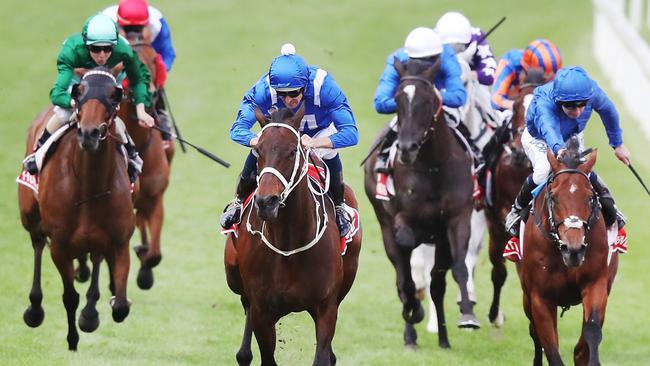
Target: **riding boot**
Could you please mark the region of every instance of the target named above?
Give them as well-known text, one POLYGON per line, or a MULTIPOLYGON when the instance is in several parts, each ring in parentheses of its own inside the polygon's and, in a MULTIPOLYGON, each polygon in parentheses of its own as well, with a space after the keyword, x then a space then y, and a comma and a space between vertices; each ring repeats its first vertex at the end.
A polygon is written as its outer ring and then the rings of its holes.
POLYGON ((344 191, 345 187, 343 181, 342 172, 337 174, 332 174, 330 184, 330 188, 329 192, 335 207, 336 221, 341 237, 345 237, 352 228, 351 219, 345 208, 344 199, 344 191))
POLYGON ((525 181, 512 206, 511 210, 506 217, 505 222, 505 226, 508 233, 517 238, 519 234, 519 227, 521 219, 521 214, 524 207, 527 207, 532 199, 532 192, 537 185, 534 183, 531 174, 525 181))
POLYGON ((618 224, 619 229, 624 227, 626 222, 626 218, 618 208, 616 207, 615 202, 608 188, 603 180, 593 172, 590 175, 590 180, 594 189, 598 196, 602 207, 603 217, 604 217, 606 226, 609 227, 616 221, 618 224))
POLYGON ((236 192, 236 196, 234 200, 225 207, 224 212, 221 216, 220 221, 221 226, 225 229, 229 229, 234 225, 239 223, 243 204, 245 200, 256 187, 257 185, 255 170, 249 174, 245 172, 241 172, 237 185, 236 192))
POLYGON ((378 148, 379 152, 378 152, 374 168, 374 171, 378 173, 389 174, 391 173, 390 169, 388 166, 388 161, 391 147, 397 137, 397 132, 390 128, 386 133, 378 148))
POLYGON ((170 141, 171 139, 172 126, 171 117, 162 98, 159 98, 155 105, 155 111, 157 116, 158 116, 160 127, 163 131, 161 131, 162 139, 166 141, 170 141))
POLYGON ((25 170, 29 172, 30 174, 34 175, 38 174, 38 167, 36 163, 36 155, 35 157, 36 152, 40 147, 44 145, 47 140, 52 134, 46 129, 44 129, 41 135, 37 141, 36 148, 33 153, 29 155, 24 159, 22 163, 25 170))
POLYGON ((134 143, 130 136, 126 133, 127 141, 124 145, 125 149, 127 153, 128 163, 127 171, 131 183, 135 183, 135 182, 142 171, 143 165, 143 161, 140 157, 137 151, 134 143))

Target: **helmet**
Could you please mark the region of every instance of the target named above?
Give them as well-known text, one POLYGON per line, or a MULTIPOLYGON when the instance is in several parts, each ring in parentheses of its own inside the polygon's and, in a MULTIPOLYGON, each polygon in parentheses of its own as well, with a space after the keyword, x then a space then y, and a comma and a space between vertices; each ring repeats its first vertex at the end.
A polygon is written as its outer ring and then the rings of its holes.
POLYGON ((82 32, 82 36, 86 45, 117 45, 118 33, 117 26, 113 20, 109 16, 102 14, 96 14, 88 19, 84 25, 82 32))
POLYGON ((121 26, 143 26, 149 24, 149 16, 148 5, 145 0, 120 0, 117 12, 117 23, 121 26))
POLYGON ((441 39, 443 44, 456 43, 468 44, 471 40, 472 32, 472 28, 468 19, 462 14, 458 12, 447 12, 437 21, 435 29, 434 29, 441 39))
POLYGON ((420 58, 434 56, 443 52, 442 43, 439 36, 433 29, 425 27, 418 27, 411 31, 408 35, 405 41, 404 47, 407 54, 410 58, 420 58))
POLYGON ((556 73, 562 66, 562 58, 559 49, 554 44, 547 40, 543 39, 536 39, 530 43, 524 51, 521 61, 521 64, 526 71, 531 67, 538 67, 543 69, 545 73, 556 73))
POLYGON ((296 52, 295 48, 292 44, 288 43, 281 47, 281 55, 275 58, 272 62, 269 69, 269 74, 270 86, 275 89, 281 91, 288 91, 306 87, 309 81, 309 68, 303 58, 295 54, 296 52))
POLYGON ((555 102, 576 101, 588 100, 593 96, 594 92, 593 83, 583 68, 578 66, 573 66, 560 69, 557 74, 553 82, 553 97, 555 102))

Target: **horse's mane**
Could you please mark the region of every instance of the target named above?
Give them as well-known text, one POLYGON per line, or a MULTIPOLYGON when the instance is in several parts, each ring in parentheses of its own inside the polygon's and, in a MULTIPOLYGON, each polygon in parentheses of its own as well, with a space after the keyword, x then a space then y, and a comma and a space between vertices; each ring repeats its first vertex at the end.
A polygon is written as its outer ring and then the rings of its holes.
MULTIPOLYGON (((426 71, 426 70, 432 66, 432 63, 419 60, 415 59, 411 59, 405 64, 406 70, 406 75, 420 75, 426 71)), ((436 77, 434 72, 432 79, 436 77)))
POLYGON ((270 116, 272 122, 275 123, 285 123, 286 120, 289 119, 294 116, 294 114, 291 109, 287 108, 282 108, 272 112, 270 116))
POLYGON ((566 143, 566 152, 561 156, 563 157, 559 160, 570 169, 574 169, 584 162, 584 158, 580 150, 580 141, 578 137, 574 134, 566 143))
POLYGON ((530 68, 526 74, 524 81, 522 86, 528 86, 530 85, 534 86, 538 86, 544 84, 545 81, 544 72, 541 68, 530 68))

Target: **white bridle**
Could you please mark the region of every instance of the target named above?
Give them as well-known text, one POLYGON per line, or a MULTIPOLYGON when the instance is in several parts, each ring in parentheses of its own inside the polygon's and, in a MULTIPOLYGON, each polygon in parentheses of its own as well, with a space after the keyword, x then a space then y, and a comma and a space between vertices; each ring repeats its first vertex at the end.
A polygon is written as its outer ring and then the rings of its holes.
MULTIPOLYGON (((314 239, 308 243, 298 248, 286 251, 278 248, 269 241, 264 234, 266 222, 262 223, 261 231, 254 230, 250 222, 251 209, 247 217, 246 226, 248 231, 254 235, 259 235, 265 245, 275 252, 284 256, 289 256, 309 249, 317 243, 322 237, 327 227, 328 217, 325 207, 325 194, 327 193, 329 185, 329 170, 327 170, 325 187, 320 190, 308 183, 309 190, 315 203, 316 219, 316 233, 314 239), (318 212, 322 206, 322 219, 318 212), (320 197, 320 203, 317 197, 320 197)), ((257 179, 258 185, 263 175, 268 173, 274 175, 283 184, 284 188, 280 195, 280 205, 283 206, 285 201, 291 192, 302 180, 307 174, 309 166, 308 161, 309 153, 311 149, 302 150, 300 136, 299 132, 290 126, 282 123, 269 123, 261 129, 260 136, 268 127, 280 127, 289 129, 295 135, 297 140, 296 151, 296 158, 290 179, 287 181, 285 177, 276 169, 272 167, 266 167, 258 174, 257 179), (302 167, 300 167, 300 163, 301 157, 303 162, 302 167)), ((329 200, 333 207, 333 203, 330 198, 329 200)))

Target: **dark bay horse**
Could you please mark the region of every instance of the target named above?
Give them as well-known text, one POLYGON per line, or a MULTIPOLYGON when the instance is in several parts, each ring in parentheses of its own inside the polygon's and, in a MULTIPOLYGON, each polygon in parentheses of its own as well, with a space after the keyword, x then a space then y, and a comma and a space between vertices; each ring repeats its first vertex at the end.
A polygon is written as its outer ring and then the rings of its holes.
MULTIPOLYGON (((259 347, 262 365, 276 365, 274 354, 276 341, 275 324, 282 317, 292 312, 308 311, 314 321, 316 328, 316 350, 313 365, 332 365, 337 362, 332 347, 339 305, 350 289, 356 274, 361 243, 361 231, 357 232, 347 249, 346 255, 341 256, 339 231, 336 225, 334 207, 324 190, 311 187, 306 176, 309 153, 302 148, 298 130, 305 111, 303 105, 294 116, 290 109, 281 109, 272 113, 269 120, 256 110, 257 119, 263 127, 255 150, 258 157, 258 188, 250 205, 244 209, 241 223, 237 235, 230 234, 227 239, 224 257, 227 281, 231 290, 240 296, 246 316, 243 340, 236 357, 239 365, 248 365, 252 362, 251 339, 253 331, 259 347)), ((356 208, 357 202, 352 191, 347 186, 345 194, 347 204, 356 208)))
MULTIPOLYGON (((130 90, 127 88, 126 96, 123 100, 118 115, 124 122, 144 163, 142 171, 139 177, 140 188, 135 200, 136 221, 141 237, 141 245, 134 248, 141 262, 136 282, 141 289, 150 289, 154 282, 152 268, 158 265, 162 258, 161 249, 161 235, 164 218, 163 196, 168 185, 170 174, 170 166, 174 153, 174 144, 170 144, 166 150, 163 146, 163 141, 160 132, 149 128, 139 126, 134 103, 130 97, 130 90)), ((157 54, 151 45, 147 31, 144 27, 142 32, 127 32, 126 37, 139 58, 149 71, 151 75, 150 91, 154 94, 154 105, 158 96, 154 81, 156 77, 156 62, 157 54)))
POLYGON ((505 318, 499 307, 501 292, 507 276, 507 271, 503 254, 504 248, 510 237, 504 226, 505 219, 524 181, 532 172, 532 165, 525 154, 521 141, 521 136, 525 128, 525 114, 534 89, 544 83, 544 72, 540 69, 531 67, 520 90, 519 96, 515 99, 512 118, 509 124, 498 129, 493 138, 495 143, 499 145, 492 153, 498 156, 492 172, 492 189, 491 204, 485 205, 485 212, 489 234, 489 258, 492 265, 491 278, 493 285, 493 295, 488 317, 491 323, 499 327, 503 325, 505 318))
MULTIPOLYGON (((115 110, 122 97, 122 92, 116 85, 114 76, 106 68, 98 67, 85 74, 81 83, 74 86, 72 94, 77 104, 76 129, 72 128, 58 142, 58 146, 40 172, 39 191, 38 196, 24 186, 19 185, 19 203, 22 223, 31 236, 34 253, 34 278, 29 297, 31 304, 24 314, 24 321, 31 327, 37 327, 43 322, 42 293, 40 280, 42 250, 49 238, 51 256, 62 278, 64 290, 63 297, 68 323, 67 341, 70 350, 76 350, 79 338, 75 323, 75 315, 80 296, 74 289, 74 274, 73 260, 90 252, 93 257, 93 280, 87 294, 87 305, 79 316, 79 326, 83 331, 92 332, 99 326, 99 318, 95 307, 100 295, 97 282, 101 257, 106 259, 111 275, 111 287, 114 297, 111 301, 113 319, 117 322, 123 321, 128 314, 130 305, 126 297, 127 279, 130 265, 128 243, 135 226, 130 187, 124 158, 117 149, 113 121, 115 110)), ((31 152, 35 140, 51 115, 50 108, 35 119, 30 127, 27 143, 27 153, 31 152)))
POLYGON ((582 303, 583 309, 582 334, 574 350, 575 365, 600 365, 598 347, 601 340, 608 295, 617 271, 618 259, 616 252, 610 254, 604 220, 600 212, 600 204, 588 177, 596 161, 596 151, 585 162, 579 151, 579 143, 574 139, 567 144, 567 153, 558 161, 549 150, 548 157, 551 167, 551 174, 545 186, 535 200, 533 211, 526 223, 523 244, 523 259, 516 264, 523 291, 523 301, 525 313, 530 320, 530 333, 535 349, 533 365, 542 365, 542 353, 546 354, 549 365, 563 365, 558 348, 557 307, 565 308, 582 303))
MULTIPOLYGON (((459 327, 475 328, 478 323, 467 290, 468 273, 465 261, 470 233, 470 220, 473 207, 472 200, 471 158, 463 149, 441 114, 441 99, 431 82, 439 67, 439 62, 434 65, 413 61, 403 64, 396 59, 395 67, 402 79, 395 96, 398 108, 398 151, 393 168, 393 174, 396 194, 389 202, 375 199, 376 177, 374 171, 376 152, 372 154, 365 164, 365 191, 372 204, 381 227, 385 250, 396 271, 398 295, 403 305, 402 316, 406 322, 404 336, 406 347, 416 346, 417 335, 412 325, 423 319, 424 311, 420 302, 416 297, 415 286, 411 276, 410 258, 412 250, 421 243, 436 243, 435 260, 430 289, 438 317, 440 347, 446 348, 450 347, 443 308, 443 299, 446 287, 445 275, 450 268, 461 292, 459 327)), ((377 139, 382 138, 384 130, 377 139)))

